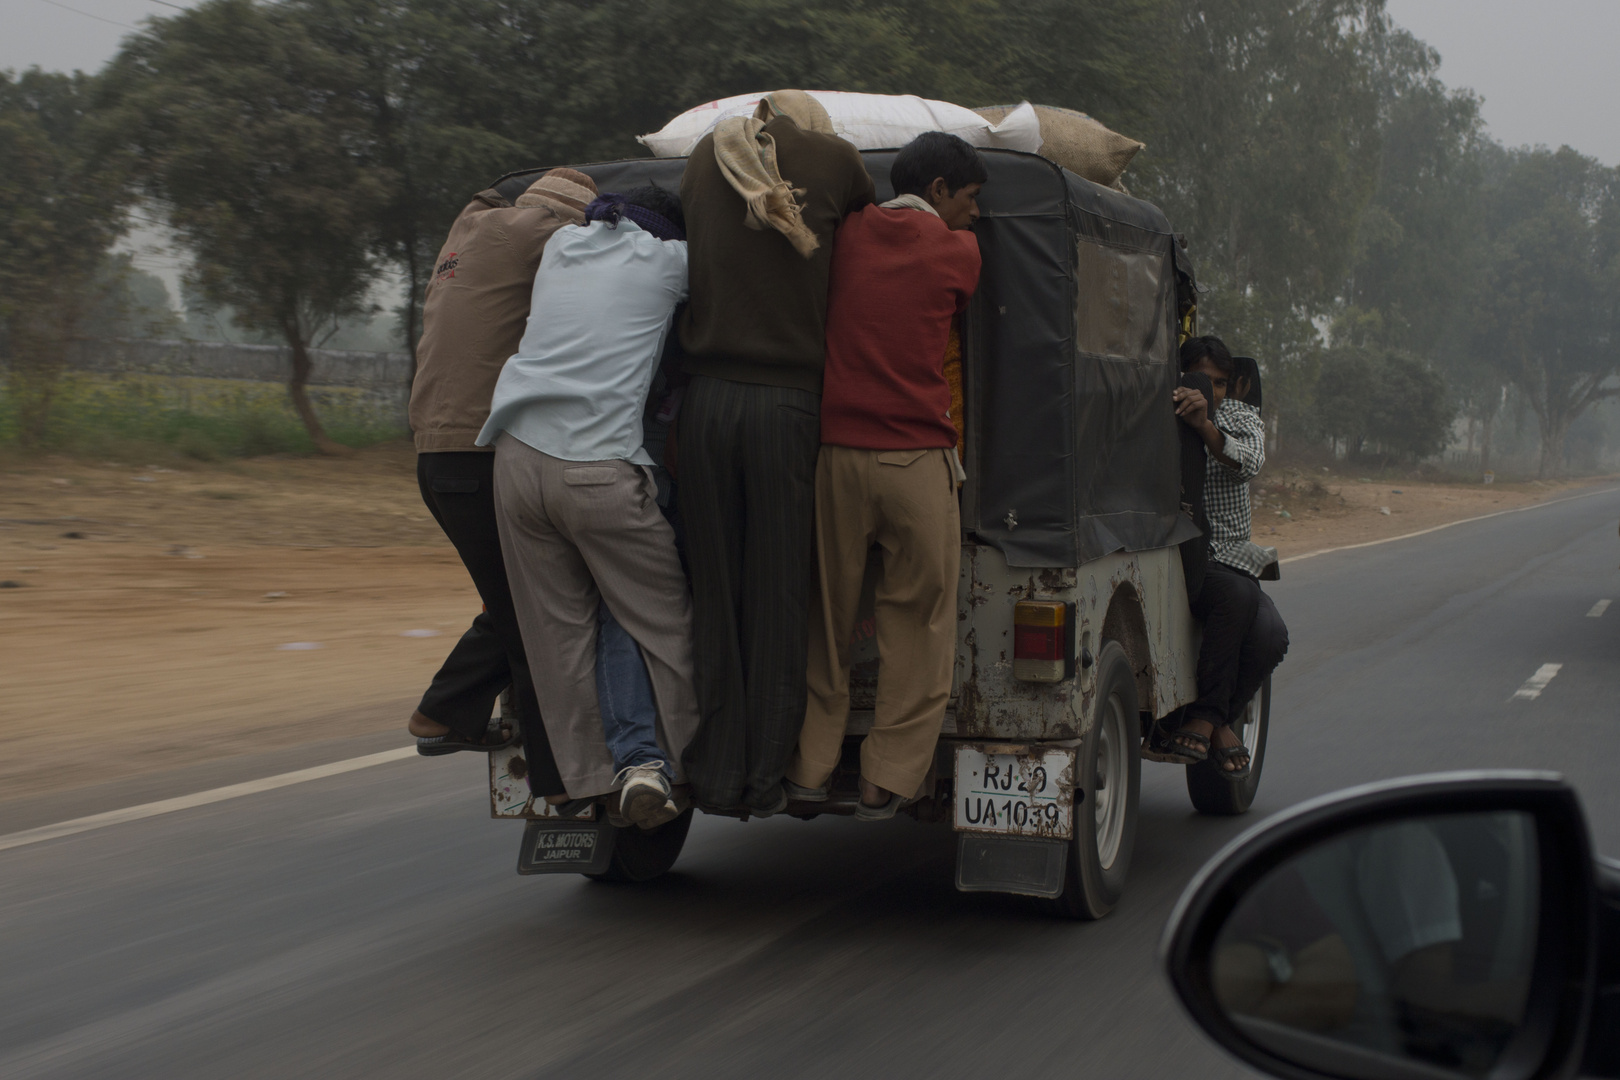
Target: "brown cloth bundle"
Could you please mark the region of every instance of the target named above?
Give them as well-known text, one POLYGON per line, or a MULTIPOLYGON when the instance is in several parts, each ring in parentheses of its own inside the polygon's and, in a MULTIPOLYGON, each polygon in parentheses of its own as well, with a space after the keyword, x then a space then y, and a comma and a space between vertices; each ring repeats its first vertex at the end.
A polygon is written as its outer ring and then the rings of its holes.
MULTIPOLYGON (((1111 130, 1085 113, 1053 106, 1033 105, 1040 122, 1042 143, 1038 151, 1040 155, 1092 182, 1121 190, 1119 179, 1133 158, 1146 145, 1111 130)), ((1017 105, 977 107, 973 111, 995 124, 1001 122, 1017 105)))
POLYGON ((801 203, 804 193, 780 174, 774 139, 762 129, 777 115, 788 117, 802 129, 830 135, 835 134, 828 112, 813 97, 798 90, 780 90, 764 96, 752 116, 723 119, 714 129, 714 155, 723 175, 747 204, 747 225, 756 230, 774 229, 785 236, 802 257, 809 258, 819 245, 816 235, 803 223, 801 203))

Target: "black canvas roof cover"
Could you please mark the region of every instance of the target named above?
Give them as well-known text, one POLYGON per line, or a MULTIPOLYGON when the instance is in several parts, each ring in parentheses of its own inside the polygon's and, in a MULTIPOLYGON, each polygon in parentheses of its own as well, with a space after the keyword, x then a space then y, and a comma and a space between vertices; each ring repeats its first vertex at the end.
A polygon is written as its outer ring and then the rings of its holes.
MULTIPOLYGON (((1088 182, 1035 155, 986 149, 990 179, 979 200, 983 217, 975 228, 983 256, 983 275, 964 327, 967 483, 963 501, 963 526, 1019 567, 1073 567, 1114 552, 1168 547, 1197 534, 1180 511, 1178 444, 1171 395, 1176 382, 1177 259, 1190 272, 1162 213, 1150 204, 1088 182)), ((678 190, 684 159, 635 159, 578 167, 606 191, 651 183, 678 190)), ((895 151, 867 151, 863 155, 882 199, 892 196, 887 174, 895 151)), ((495 186, 513 200, 542 169, 504 176, 495 186)))

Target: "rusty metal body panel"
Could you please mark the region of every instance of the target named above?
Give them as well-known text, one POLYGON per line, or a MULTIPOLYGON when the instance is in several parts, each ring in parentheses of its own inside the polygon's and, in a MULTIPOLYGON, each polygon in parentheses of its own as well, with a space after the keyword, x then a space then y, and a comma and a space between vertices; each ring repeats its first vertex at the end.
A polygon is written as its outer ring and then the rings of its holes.
POLYGON ((1141 708, 1159 718, 1195 698, 1196 638, 1177 549, 1171 548, 1105 556, 1078 568, 1019 569, 1008 566, 1002 553, 989 545, 965 544, 958 607, 959 626, 952 733, 958 737, 1016 740, 1062 740, 1082 737, 1091 725, 1097 668, 1084 658, 1096 656, 1105 640, 1119 640, 1136 670, 1141 708), (1072 603, 1076 614, 1075 649, 1080 656, 1073 677, 1057 683, 1024 682, 1013 679, 1013 605, 1025 599, 1072 603))
MULTIPOLYGON (((496 819, 538 820, 564 820, 558 809, 532 794, 528 781, 528 767, 521 743, 489 754, 490 800, 490 816, 496 819)), ((565 820, 593 821, 597 816, 597 808, 593 806, 565 820)))

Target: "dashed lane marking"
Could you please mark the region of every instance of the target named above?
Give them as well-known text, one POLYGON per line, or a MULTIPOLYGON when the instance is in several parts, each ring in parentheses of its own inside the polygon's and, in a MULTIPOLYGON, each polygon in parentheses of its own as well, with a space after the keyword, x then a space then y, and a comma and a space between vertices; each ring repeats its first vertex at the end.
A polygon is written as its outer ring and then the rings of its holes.
POLYGON ((1611 603, 1611 599, 1599 599, 1587 613, 1587 617, 1592 618, 1598 618, 1602 616, 1611 603))
POLYGON ((417 756, 417 751, 414 745, 186 795, 88 816, 0 836, 0 851, 210 804, 355 771, 417 756))
POLYGON ((1563 665, 1559 663, 1547 663, 1540 666, 1534 674, 1512 695, 1515 700, 1533 700, 1539 697, 1542 692, 1551 681, 1558 673, 1563 665))

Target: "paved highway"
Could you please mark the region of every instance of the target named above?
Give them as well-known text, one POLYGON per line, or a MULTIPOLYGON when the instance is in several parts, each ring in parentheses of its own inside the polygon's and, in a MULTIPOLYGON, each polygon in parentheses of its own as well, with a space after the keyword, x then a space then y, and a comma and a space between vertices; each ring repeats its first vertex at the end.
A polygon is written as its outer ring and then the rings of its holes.
MULTIPOLYGON (((0 851, 0 1077, 37 1077, 744 1078, 748 1077, 1246 1077, 1184 1021, 1154 965, 1155 942, 1174 898, 1200 862, 1247 824, 1304 798, 1366 780, 1439 769, 1515 765, 1561 769, 1581 788, 1602 850, 1620 854, 1620 607, 1590 615, 1599 600, 1620 600, 1620 490, 1597 493, 1401 541, 1294 561, 1273 591, 1295 643, 1277 678, 1271 744, 1258 803, 1246 820, 1205 820, 1191 813, 1179 769, 1147 763, 1130 893, 1109 919, 1089 925, 1050 921, 1016 898, 955 893, 950 831, 911 823, 698 820, 675 874, 647 887, 612 887, 564 877, 520 878, 513 873, 520 826, 486 820, 482 760, 401 761, 0 851)), ((404 740, 392 735, 347 741, 0 805, 0 834, 388 749, 404 740)), ((93 769, 93 748, 63 738, 64 771, 93 769)))

